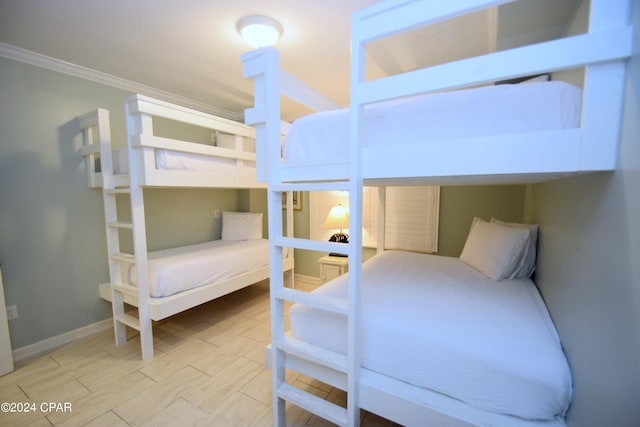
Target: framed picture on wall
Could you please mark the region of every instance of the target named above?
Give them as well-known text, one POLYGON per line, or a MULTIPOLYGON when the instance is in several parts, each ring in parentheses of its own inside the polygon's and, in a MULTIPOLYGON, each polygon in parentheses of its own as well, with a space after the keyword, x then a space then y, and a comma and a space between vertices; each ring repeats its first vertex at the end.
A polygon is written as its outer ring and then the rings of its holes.
MULTIPOLYGON (((293 191, 293 209, 296 210, 302 210, 302 195, 300 191, 293 191)), ((282 196, 282 208, 286 210, 286 199, 287 193, 283 193, 282 196)))

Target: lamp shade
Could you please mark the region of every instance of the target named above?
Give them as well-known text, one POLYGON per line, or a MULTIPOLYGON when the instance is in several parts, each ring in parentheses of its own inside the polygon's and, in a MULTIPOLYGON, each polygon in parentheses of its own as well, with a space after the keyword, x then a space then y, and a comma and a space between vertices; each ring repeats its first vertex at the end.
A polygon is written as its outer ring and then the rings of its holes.
POLYGON ((329 213, 323 225, 323 228, 330 229, 341 229, 349 227, 349 213, 348 208, 341 205, 337 205, 332 208, 329 213))
POLYGON ((237 30, 242 36, 252 47, 257 48, 274 45, 282 34, 282 27, 280 23, 274 19, 266 16, 258 15, 250 15, 240 19, 237 24, 237 30))

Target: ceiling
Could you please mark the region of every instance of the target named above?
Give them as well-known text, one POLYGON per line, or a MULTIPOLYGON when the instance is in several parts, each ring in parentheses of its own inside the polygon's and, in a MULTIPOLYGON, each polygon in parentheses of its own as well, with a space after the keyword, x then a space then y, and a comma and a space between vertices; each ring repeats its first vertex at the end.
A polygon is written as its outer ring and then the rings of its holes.
MULTIPOLYGON (((0 0, 0 46, 7 52, 17 48, 90 69, 138 84, 142 88, 154 88, 230 118, 241 118, 243 110, 253 104, 252 83, 242 77, 240 55, 250 49, 235 30, 236 22, 245 15, 263 14, 278 19, 285 30, 278 44, 283 68, 346 107, 348 102, 350 16, 352 12, 377 2, 373 0, 333 0, 311 1, 289 0, 182 0, 0 0)), ((526 38, 539 38, 563 31, 566 19, 574 11, 576 0, 529 0, 500 8, 500 12, 486 11, 371 45, 368 58, 368 76, 376 77, 460 57, 481 54, 501 47, 498 38, 507 44, 526 38), (500 26, 490 24, 499 18, 500 26)), ((305 111, 293 103, 283 103, 283 117, 293 119, 305 111)))

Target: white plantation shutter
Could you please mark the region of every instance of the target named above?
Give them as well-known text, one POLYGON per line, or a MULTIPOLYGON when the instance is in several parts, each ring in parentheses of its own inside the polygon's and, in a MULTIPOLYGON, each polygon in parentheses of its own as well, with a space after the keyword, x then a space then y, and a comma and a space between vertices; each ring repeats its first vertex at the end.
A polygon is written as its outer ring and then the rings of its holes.
MULTIPOLYGON (((420 252, 436 252, 438 245, 439 197, 439 186, 411 186, 409 187, 386 187, 385 249, 397 249, 420 252)), ((339 203, 348 206, 348 198, 346 192, 310 192, 310 234, 311 239, 326 240, 337 230, 324 230, 322 225, 331 208, 339 203)), ((377 247, 377 219, 378 187, 365 187, 363 197, 363 244, 367 247, 377 247)))

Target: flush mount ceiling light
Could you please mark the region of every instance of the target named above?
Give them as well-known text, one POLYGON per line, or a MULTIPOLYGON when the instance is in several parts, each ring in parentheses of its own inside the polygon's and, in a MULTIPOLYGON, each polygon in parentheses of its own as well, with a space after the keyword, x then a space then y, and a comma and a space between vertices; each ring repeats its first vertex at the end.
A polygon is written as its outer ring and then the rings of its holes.
POLYGON ((237 24, 237 30, 242 36, 252 47, 257 48, 267 46, 273 46, 282 34, 282 27, 280 23, 274 19, 266 16, 258 15, 249 15, 251 16, 246 16, 239 20, 237 24))

